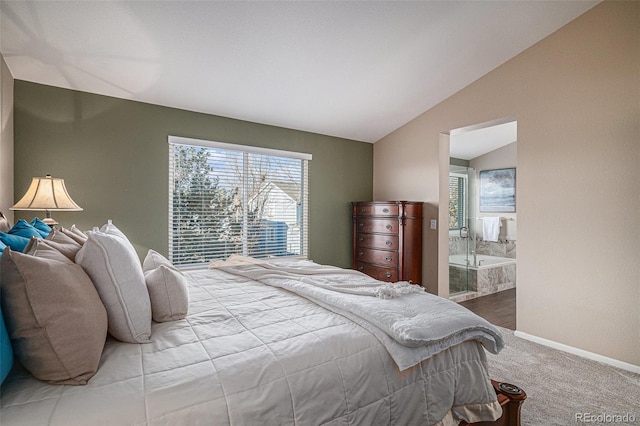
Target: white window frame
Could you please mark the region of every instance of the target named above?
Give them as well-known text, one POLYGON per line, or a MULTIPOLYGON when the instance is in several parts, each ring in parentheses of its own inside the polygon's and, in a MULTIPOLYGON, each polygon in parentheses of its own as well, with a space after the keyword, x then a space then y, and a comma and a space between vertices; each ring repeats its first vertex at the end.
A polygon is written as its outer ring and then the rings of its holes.
MULTIPOLYGON (((458 206, 462 207, 462 212, 460 212, 458 218, 464 220, 468 215, 468 198, 469 184, 468 175, 455 172, 449 172, 449 178, 454 177, 459 179, 459 185, 462 180, 463 188, 463 197, 461 201, 460 200, 458 206)), ((459 231, 463 228, 468 226, 464 223, 459 223, 457 228, 449 228, 449 231, 459 231)))
MULTIPOLYGON (((241 152, 244 159, 243 163, 245 170, 244 176, 248 176, 248 163, 247 159, 250 154, 254 154, 303 160, 303 170, 301 178, 302 188, 302 211, 300 252, 299 256, 288 256, 280 257, 285 259, 298 258, 308 258, 309 222, 309 191, 308 174, 309 162, 312 158, 312 154, 290 151, 280 150, 244 145, 225 143, 170 135, 168 139, 170 160, 169 165, 169 203, 168 207, 169 223, 169 234, 168 238, 169 258, 173 259, 175 250, 173 242, 173 168, 173 146, 181 145, 241 152)), ((247 211, 248 201, 246 188, 243 188, 242 194, 243 212, 242 242, 243 252, 238 254, 247 255, 247 211)), ((207 264, 197 263, 178 265, 180 268, 201 267, 207 264)))

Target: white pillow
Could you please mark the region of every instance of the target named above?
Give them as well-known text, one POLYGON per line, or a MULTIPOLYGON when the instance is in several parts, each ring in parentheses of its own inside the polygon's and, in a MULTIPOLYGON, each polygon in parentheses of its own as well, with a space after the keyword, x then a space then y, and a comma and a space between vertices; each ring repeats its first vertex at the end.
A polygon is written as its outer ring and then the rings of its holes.
POLYGON ((144 272, 146 272, 156 268, 162 265, 164 265, 174 269, 176 269, 172 263, 166 258, 162 255, 152 249, 150 249, 147 254, 143 262, 142 267, 144 272))
POLYGON ((137 343, 150 343, 151 327, 151 306, 141 265, 133 247, 126 238, 95 230, 87 232, 87 240, 76 256, 76 263, 80 264, 91 278, 107 311, 109 332, 113 337, 124 342, 137 343))
POLYGON ((188 286, 186 277, 180 271, 163 264, 152 270, 145 271, 144 275, 151 303, 152 315, 153 320, 157 322, 165 322, 179 320, 185 318, 188 312, 189 300, 188 286))

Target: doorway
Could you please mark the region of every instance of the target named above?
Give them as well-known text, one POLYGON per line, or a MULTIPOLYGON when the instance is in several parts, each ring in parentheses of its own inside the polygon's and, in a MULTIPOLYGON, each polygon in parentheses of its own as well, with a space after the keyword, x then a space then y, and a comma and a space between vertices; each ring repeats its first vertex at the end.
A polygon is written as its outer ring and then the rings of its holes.
POLYGON ((517 209, 501 209, 487 210, 485 206, 480 204, 480 197, 490 186, 486 180, 481 180, 479 176, 494 176, 497 171, 513 169, 514 177, 517 166, 517 122, 515 118, 508 118, 450 131, 449 141, 449 296, 452 300, 460 302, 516 288, 517 209), (485 222, 499 223, 499 234, 488 234, 485 222))

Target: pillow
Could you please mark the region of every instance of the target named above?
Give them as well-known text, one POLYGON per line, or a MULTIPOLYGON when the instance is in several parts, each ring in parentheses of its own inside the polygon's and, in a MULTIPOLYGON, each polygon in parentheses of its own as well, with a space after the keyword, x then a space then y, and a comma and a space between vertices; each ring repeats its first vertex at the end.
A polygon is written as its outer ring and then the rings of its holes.
POLYGON ((29 238, 11 234, 0 232, 0 242, 4 243, 6 246, 10 247, 13 251, 23 252, 25 248, 29 242, 30 236, 29 238))
POLYGON ((32 226, 41 234, 42 238, 46 238, 49 234, 51 232, 52 228, 40 219, 38 217, 34 217, 31 222, 28 223, 32 226))
POLYGON ((12 369, 14 359, 13 356, 13 351, 8 333, 5 324, 3 317, 1 307, 0 310, 0 384, 2 383, 12 369))
MULTIPOLYGON (((43 241, 48 245, 57 249, 68 258, 73 261, 75 261, 75 256, 82 246, 82 244, 76 241, 61 231, 56 229, 53 229, 49 236, 43 241)), ((29 246, 26 247, 24 252, 28 252, 29 246)))
POLYGON ((104 233, 117 236, 124 239, 125 240, 130 244, 131 244, 129 240, 124 233, 120 230, 114 225, 113 226, 112 220, 108 220, 108 222, 100 228, 100 231, 104 233))
POLYGON ((2 256, 2 252, 4 252, 4 250, 7 246, 1 241, 0 242, 0 257, 2 256))
POLYGON ((21 219, 9 230, 8 234, 24 237, 28 239, 33 236, 37 237, 41 237, 41 233, 35 228, 30 224, 23 219, 21 219))
POLYGON ((143 273, 138 257, 131 244, 119 237, 98 231, 87 231, 88 240, 76 254, 76 260, 91 278, 107 311, 109 327, 109 333, 118 340, 131 343, 145 343, 150 342, 151 327, 151 307, 143 273))
POLYGON ((77 225, 73 224, 70 229, 70 231, 79 237, 84 241, 82 242, 86 241, 87 237, 87 235, 77 227, 75 226, 77 225))
POLYGON ((55 254, 55 249, 46 246, 42 249, 50 258, 28 255, 6 249, 0 262, 2 270, 1 285, 2 307, 16 358, 35 378, 52 383, 78 385, 85 384, 95 374, 98 368, 107 333, 107 315, 93 284, 82 268, 59 253, 55 254))
POLYGON ((28 244, 25 248, 23 253, 26 254, 42 258, 54 260, 60 260, 60 256, 62 253, 53 247, 47 246, 41 238, 32 237, 28 244))
POLYGON ((74 242, 75 246, 41 238, 32 237, 30 241, 24 249, 23 253, 48 258, 55 259, 53 260, 59 259, 59 254, 61 254, 73 262, 76 254, 82 246, 74 242))
POLYGON ((189 295, 187 281, 186 277, 179 271, 173 268, 163 264, 152 270, 146 271, 144 275, 151 303, 152 315, 153 320, 157 322, 165 322, 179 320, 185 318, 188 312, 189 300, 189 295))
POLYGON ((85 243, 87 239, 85 235, 75 231, 61 227, 60 232, 76 242, 81 245, 85 243))
POLYGON ((11 228, 12 227, 10 223, 3 213, 0 210, 0 232, 8 232, 11 228))
POLYGON ((116 236, 122 238, 129 247, 135 252, 135 248, 126 235, 114 225, 113 226, 112 220, 108 220, 108 222, 99 229, 102 232, 107 234, 116 236))
POLYGON ((166 258, 162 255, 154 250, 150 249, 147 254, 143 262, 142 267, 144 272, 149 271, 158 267, 161 265, 164 265, 175 269, 174 265, 166 258))

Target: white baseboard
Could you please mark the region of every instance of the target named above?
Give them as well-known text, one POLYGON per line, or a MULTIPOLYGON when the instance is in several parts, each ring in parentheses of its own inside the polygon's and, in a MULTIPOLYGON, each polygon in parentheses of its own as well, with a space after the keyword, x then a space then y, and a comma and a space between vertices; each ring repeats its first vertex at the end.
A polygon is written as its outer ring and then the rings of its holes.
POLYGON ((514 335, 521 338, 546 346, 582 357, 609 365, 632 372, 633 373, 640 374, 640 366, 618 360, 580 349, 567 345, 519 331, 515 331, 514 335))

